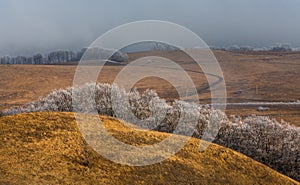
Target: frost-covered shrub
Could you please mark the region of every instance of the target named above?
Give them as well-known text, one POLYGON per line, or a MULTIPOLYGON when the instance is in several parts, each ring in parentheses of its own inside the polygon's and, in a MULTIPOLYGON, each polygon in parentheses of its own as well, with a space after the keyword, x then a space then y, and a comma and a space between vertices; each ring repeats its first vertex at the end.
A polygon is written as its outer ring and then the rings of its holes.
POLYGON ((243 120, 239 117, 232 116, 231 121, 222 126, 215 141, 216 143, 227 147, 242 153, 272 168, 297 180, 300 179, 300 127, 294 127, 284 122, 279 123, 275 120, 268 117, 252 115, 243 120))
POLYGON ((245 119, 233 116, 228 120, 224 113, 217 110, 213 110, 206 106, 191 104, 181 101, 176 101, 171 105, 167 104, 165 100, 160 98, 155 91, 148 90, 141 94, 135 88, 130 92, 120 89, 117 85, 89 83, 83 86, 54 91, 47 96, 37 101, 26 104, 22 107, 14 108, 2 112, 2 116, 28 112, 53 111, 97 113, 119 118, 141 127, 164 132, 188 135, 210 141, 214 140, 215 143, 222 145, 240 152, 258 161, 271 167, 276 170, 297 180, 300 180, 300 131, 298 127, 291 126, 286 123, 280 123, 267 117, 250 116, 245 119))
POLYGON ((21 107, 12 108, 6 111, 2 112, 2 116, 8 115, 12 115, 27 112, 32 112, 53 111, 60 111, 71 112, 72 110, 72 96, 71 89, 67 89, 65 90, 60 90, 54 91, 44 98, 41 98, 41 99, 37 101, 31 102, 21 107))

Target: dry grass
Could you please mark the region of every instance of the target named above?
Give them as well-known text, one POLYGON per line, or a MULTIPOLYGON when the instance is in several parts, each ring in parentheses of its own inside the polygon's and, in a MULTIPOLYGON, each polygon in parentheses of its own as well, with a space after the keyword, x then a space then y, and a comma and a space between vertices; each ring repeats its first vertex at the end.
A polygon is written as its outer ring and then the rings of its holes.
MULTIPOLYGON (((72 113, 30 113, 4 117, 0 117, 0 177, 1 175, 0 184, 212 184, 298 184, 298 183, 247 157, 231 150, 214 144, 202 153, 198 151, 200 140, 191 138, 184 148, 174 156, 163 162, 153 165, 138 167, 132 167, 113 163, 94 152, 84 141, 79 131, 72 113)), ((168 136, 168 134, 141 130, 129 129, 127 124, 112 118, 101 116, 102 122, 109 131, 117 138, 127 143, 134 145, 142 145, 156 143, 168 136)))
MULTIPOLYGON (((239 53, 220 51, 214 51, 215 54, 219 61, 223 71, 227 87, 228 97, 228 102, 268 101, 294 101, 299 99, 300 89, 299 85, 300 83, 300 53, 281 53, 259 52, 245 52, 239 53), (239 95, 233 93, 241 89, 243 93, 239 95), (256 93, 256 85, 258 88, 258 93, 256 93)), ((40 96, 44 96, 51 92, 55 89, 64 88, 71 86, 76 66, 68 65, 51 66, 13 65, 14 66, 1 65, 0 68, 0 110, 32 101, 37 100, 40 96)), ((229 107, 228 113, 240 114, 239 112, 246 112, 250 114, 257 114, 270 115, 275 118, 284 119, 295 125, 300 125, 300 115, 299 108, 293 109, 289 109, 282 107, 271 108, 271 112, 258 113, 255 107, 247 107, 233 108, 229 107)), ((142 90, 149 88, 157 90, 160 96, 168 100, 172 100, 178 96, 175 90, 170 84, 165 81, 160 79, 148 78, 141 81, 135 85, 142 90)), ((129 54, 130 60, 146 56, 160 56, 168 58, 177 62, 186 69, 192 70, 197 68, 190 58, 180 52, 165 52, 149 52, 129 54)), ((122 66, 106 66, 98 81, 112 83, 116 75, 122 68, 122 66)), ((197 87, 203 87, 207 82, 204 75, 191 72, 189 72, 197 87)), ((201 103, 209 103, 210 91, 202 91, 199 95, 201 103)))
POLYGON ((236 108, 230 108, 226 110, 226 114, 229 115, 238 115, 244 118, 250 115, 254 114, 258 116, 268 116, 275 119, 279 121, 283 120, 289 123, 298 127, 300 127, 300 116, 299 107, 278 107, 272 106, 274 107, 271 107, 270 111, 262 112, 255 111, 255 108, 257 107, 241 107, 240 109, 236 108))

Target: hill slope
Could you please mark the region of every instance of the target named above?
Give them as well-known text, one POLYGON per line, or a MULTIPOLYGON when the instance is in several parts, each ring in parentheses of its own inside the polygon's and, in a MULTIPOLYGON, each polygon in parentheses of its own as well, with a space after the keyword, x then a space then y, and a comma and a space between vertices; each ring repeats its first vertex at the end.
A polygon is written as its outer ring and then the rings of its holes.
MULTIPOLYGON (((200 140, 191 138, 186 146, 174 156, 163 162, 153 165, 138 167, 132 167, 124 165, 116 164, 102 157, 91 149, 84 141, 79 131, 73 113, 33 113, 2 117, 0 119, 0 184, 189 184, 296 184, 298 183, 253 160, 245 156, 226 148, 213 144, 208 149, 203 152, 198 151, 200 140)), ((128 128, 126 124, 112 118, 106 117, 101 117, 102 121, 107 129, 117 138, 127 143, 134 145, 150 144, 155 143, 167 137, 168 134, 149 131, 140 131, 128 128)))

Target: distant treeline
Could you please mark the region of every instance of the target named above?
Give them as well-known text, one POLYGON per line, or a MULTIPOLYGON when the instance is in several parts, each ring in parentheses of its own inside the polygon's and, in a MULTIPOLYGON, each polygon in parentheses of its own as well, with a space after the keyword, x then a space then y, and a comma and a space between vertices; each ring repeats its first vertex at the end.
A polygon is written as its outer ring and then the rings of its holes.
POLYGON ((40 54, 36 54, 32 56, 28 57, 24 56, 10 57, 12 56, 4 56, 0 57, 0 64, 48 64, 61 63, 73 61, 79 61, 86 52, 90 55, 91 52, 93 54, 94 59, 99 59, 99 56, 112 56, 108 59, 120 62, 127 59, 127 55, 122 53, 118 51, 114 51, 100 48, 83 48, 78 52, 59 50, 61 51, 55 51, 45 55, 40 54))
POLYGON ((144 41, 144 42, 133 44, 128 46, 124 48, 120 51, 117 51, 112 49, 108 49, 100 48, 96 47, 84 48, 77 52, 67 50, 63 50, 55 51, 45 55, 40 54, 36 54, 32 56, 28 57, 24 56, 18 56, 14 57, 10 56, 4 56, 0 57, 0 64, 52 64, 68 62, 75 61, 80 61, 84 54, 84 59, 87 60, 107 59, 118 62, 121 62, 128 59, 128 55, 125 53, 132 52, 145 51, 154 50, 158 50, 162 51, 167 50, 179 50, 176 47, 163 43, 151 41, 144 41))
MULTIPOLYGON (((51 64, 68 62, 73 61, 80 61, 84 54, 89 56, 84 58, 90 60, 101 59, 105 59, 109 58, 109 59, 114 61, 121 62, 129 58, 128 57, 127 54, 119 51, 110 50, 101 48, 82 48, 79 52, 75 52, 66 50, 55 51, 45 55, 40 54, 36 54, 30 57, 22 56, 13 57, 9 56, 4 56, 0 57, 0 64, 51 64)), ((225 48, 223 47, 209 47, 213 49, 228 51, 260 51, 281 52, 285 52, 300 51, 300 48, 292 48, 287 44, 276 44, 278 45, 267 48, 256 48, 249 46, 238 46, 236 45, 225 48)), ((155 42, 144 42, 142 43, 138 43, 123 49, 122 51, 128 52, 139 51, 158 50, 162 51, 171 50, 178 50, 178 48, 167 44, 155 42)))
POLYGON ((270 47, 260 48, 256 48, 249 46, 241 46, 235 45, 228 47, 211 47, 211 49, 214 49, 228 51, 260 51, 277 52, 285 52, 300 51, 300 48, 293 48, 291 47, 287 44, 277 44, 277 45, 270 47))

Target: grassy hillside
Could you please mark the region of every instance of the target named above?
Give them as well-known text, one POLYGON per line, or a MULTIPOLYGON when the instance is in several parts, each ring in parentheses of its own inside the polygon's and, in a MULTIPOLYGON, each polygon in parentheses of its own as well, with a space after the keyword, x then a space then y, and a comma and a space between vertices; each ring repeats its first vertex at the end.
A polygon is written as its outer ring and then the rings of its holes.
MULTIPOLYGON (((163 162, 153 165, 138 167, 133 167, 116 164, 102 157, 91 149, 84 141, 79 131, 73 113, 31 113, 2 117, 0 119, 0 184, 189 184, 296 184, 298 183, 261 164, 245 156, 226 148, 213 144, 208 149, 203 152, 198 151, 200 140, 191 138, 184 148, 174 156, 163 162)), ((136 145, 152 144, 160 141, 168 136, 168 134, 149 131, 144 131, 131 129, 126 126, 127 124, 112 118, 102 116, 101 119, 106 128, 118 139, 129 144, 136 145)))

